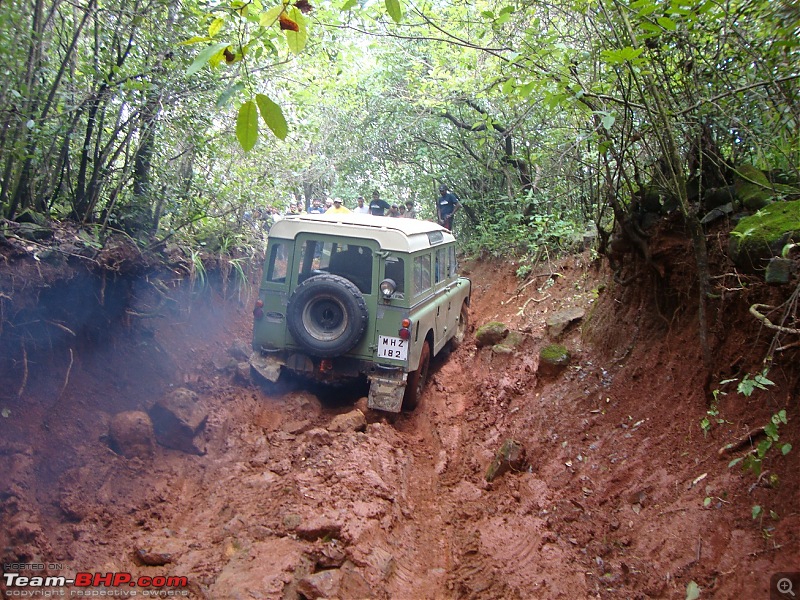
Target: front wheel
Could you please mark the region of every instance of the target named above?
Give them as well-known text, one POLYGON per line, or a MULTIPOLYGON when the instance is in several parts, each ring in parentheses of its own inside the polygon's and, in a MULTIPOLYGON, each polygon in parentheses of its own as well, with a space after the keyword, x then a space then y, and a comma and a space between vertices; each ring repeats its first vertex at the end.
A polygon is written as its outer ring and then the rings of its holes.
POLYGON ((403 409, 408 410, 413 410, 417 407, 427 380, 430 364, 430 347, 427 341, 423 345, 418 368, 414 372, 409 373, 406 386, 403 402, 403 409))

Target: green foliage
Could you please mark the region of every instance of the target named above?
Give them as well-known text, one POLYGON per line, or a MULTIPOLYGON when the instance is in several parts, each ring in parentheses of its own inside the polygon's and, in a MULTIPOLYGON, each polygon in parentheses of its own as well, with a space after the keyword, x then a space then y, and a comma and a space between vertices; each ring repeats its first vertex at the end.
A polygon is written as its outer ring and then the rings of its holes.
POLYGON ((34 3, 0 3, 0 55, 7 77, 0 89, 0 156, 3 163, 0 203, 7 218, 26 208, 87 223, 102 222, 160 240, 173 235, 189 241, 205 230, 240 229, 242 212, 268 206, 285 207, 290 198, 340 194, 348 205, 377 186, 388 199, 415 201, 423 218, 434 218, 436 185, 445 180, 471 210, 458 213, 458 238, 470 253, 521 257, 519 276, 526 276, 536 262, 563 249, 588 220, 609 225, 611 204, 628 211, 636 178, 668 191, 676 186, 659 171, 664 131, 672 134, 681 153, 679 171, 687 171, 691 149, 701 146, 704 126, 720 154, 703 159, 771 167, 796 177, 800 156, 797 140, 797 10, 787 3, 737 0, 728 3, 582 2, 528 6, 449 2, 414 6, 415 19, 406 18, 410 5, 403 1, 318 3, 301 0, 203 3, 159 1, 138 5, 112 0, 101 6, 52 0, 46 21, 33 19, 34 3), (274 143, 261 143, 265 124, 274 143), (657 99, 669 109, 660 115, 657 99))
POLYGON ((767 368, 761 373, 757 374, 751 378, 750 374, 746 374, 737 387, 737 391, 747 397, 750 397, 755 389, 767 390, 767 387, 775 384, 766 377, 767 373, 767 368))
MULTIPOLYGON (((719 397, 727 394, 719 389, 715 389, 713 392, 713 398, 706 415, 702 420, 701 418, 700 426, 705 436, 707 436, 711 429, 714 422, 720 425, 726 423, 725 419, 719 417, 720 412, 718 407, 719 397)), ((720 383, 721 386, 734 380, 725 380, 720 383)))
POLYGON ((520 264, 517 273, 520 277, 526 276, 537 262, 545 257, 556 256, 569 249, 575 236, 582 235, 584 228, 580 215, 549 209, 541 199, 527 195, 520 198, 507 199, 499 198, 470 203, 470 207, 480 215, 480 222, 460 238, 466 252, 473 255, 488 254, 495 257, 520 258, 520 264))
MULTIPOLYGON (((769 422, 764 427, 765 438, 758 442, 754 450, 743 457, 736 458, 729 463, 729 468, 741 462, 743 469, 751 471, 756 476, 761 476, 763 461, 767 454, 779 440, 779 425, 788 423, 785 409, 780 411, 772 416, 769 422)), ((781 455, 787 455, 792 449, 792 444, 786 443, 780 446, 781 455)))

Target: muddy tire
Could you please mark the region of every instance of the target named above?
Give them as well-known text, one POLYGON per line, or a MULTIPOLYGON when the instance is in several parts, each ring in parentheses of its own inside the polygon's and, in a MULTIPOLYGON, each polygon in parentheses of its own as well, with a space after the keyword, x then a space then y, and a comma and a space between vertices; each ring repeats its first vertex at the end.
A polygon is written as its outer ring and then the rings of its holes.
POLYGON ((345 353, 352 349, 363 337, 368 321, 368 310, 363 295, 353 283, 342 277, 330 274, 322 274, 310 278, 298 285, 289 300, 287 310, 287 324, 290 332, 296 342, 311 355, 322 358, 334 357, 345 353))
POLYGON ((456 333, 450 341, 450 350, 453 351, 460 347, 466 338, 469 326, 469 318, 468 307, 466 303, 463 303, 461 309, 456 327, 456 333))
POLYGON ((426 341, 423 345, 417 370, 409 373, 406 386, 402 407, 405 410, 414 410, 418 405, 428 377, 431 356, 429 343, 426 341))

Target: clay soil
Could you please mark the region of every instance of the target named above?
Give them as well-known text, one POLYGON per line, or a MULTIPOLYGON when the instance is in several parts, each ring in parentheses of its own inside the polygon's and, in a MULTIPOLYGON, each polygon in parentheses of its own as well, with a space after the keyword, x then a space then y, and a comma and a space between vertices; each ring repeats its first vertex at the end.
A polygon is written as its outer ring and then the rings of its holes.
MULTIPOLYGON (((51 316, 50 343, 9 348, 0 382, 0 546, 4 563, 43 563, 47 574, 130 572, 134 576, 186 576, 189 586, 169 591, 186 597, 219 599, 340 597, 385 599, 526 598, 685 598, 696 583, 702 598, 768 598, 773 573, 800 570, 800 459, 797 348, 778 354, 769 376, 776 384, 747 398, 722 381, 758 371, 772 336, 746 313, 752 298, 733 278, 715 280, 728 291, 710 305, 713 373, 703 369, 691 288, 683 289, 680 268, 665 276, 669 289, 642 283, 624 287, 586 253, 541 266, 526 280, 517 280, 513 263, 479 262, 465 265, 473 284, 469 340, 446 360, 438 360, 419 408, 393 419, 368 412, 365 430, 328 431, 332 419, 364 404, 356 390, 332 398, 294 382, 270 394, 234 367, 235 348, 249 344, 252 295, 231 293, 221 299, 219 281, 208 282, 212 289, 178 299, 179 286, 153 293, 148 271, 129 273, 123 298, 150 298, 112 318, 85 310, 86 335, 66 315, 118 288, 95 277, 84 300, 72 298, 78 270, 66 277, 64 265, 46 270, 22 249, 5 261, 4 326, 22 328, 10 310, 27 296, 31 316, 37 299, 52 311, 62 300, 64 315, 51 316), (127 459, 111 450, 108 441, 109 420, 120 411, 145 410, 178 386, 195 391, 208 420, 200 441, 205 454, 192 454, 157 446, 152 457, 127 459), (786 456, 771 451, 760 477, 727 464, 751 447, 719 455, 721 447, 741 439, 783 408, 790 424, 780 426, 781 441, 796 445, 786 456), (540 374, 538 351, 551 341, 545 319, 569 306, 584 309, 587 315, 558 338, 572 353, 571 365, 558 376, 540 374), (475 347, 474 328, 495 320, 524 335, 511 354, 475 347), (526 449, 525 465, 487 482, 486 470, 505 441, 515 440, 526 449), (723 391, 708 434, 700 428, 716 389, 723 391), (166 290, 175 292, 166 305, 153 299, 166 290)), ((660 255, 686 253, 686 246, 666 243, 660 255)), ((139 587, 108 589, 118 595, 147 592, 139 587)), ((1 583, 0 590, 9 598, 21 590, 1 583)))

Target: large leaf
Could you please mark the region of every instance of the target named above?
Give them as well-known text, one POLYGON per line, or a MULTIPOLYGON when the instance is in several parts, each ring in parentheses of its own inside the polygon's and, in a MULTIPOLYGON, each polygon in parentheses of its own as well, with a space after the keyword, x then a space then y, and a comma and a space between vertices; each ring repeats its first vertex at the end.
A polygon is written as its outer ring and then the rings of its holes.
POLYGON ((264 94, 256 94, 256 100, 261 116, 274 135, 283 141, 288 133, 288 126, 282 111, 281 107, 264 94))
POLYGON ((255 102, 251 100, 243 104, 239 110, 237 118, 236 131, 237 138, 242 148, 247 152, 253 148, 258 138, 258 109, 255 102))
POLYGON ((260 26, 268 27, 278 22, 279 16, 283 13, 284 9, 284 5, 280 3, 280 5, 273 7, 260 15, 259 22, 260 26))
POLYGON ((229 44, 228 42, 221 42, 207 47, 199 53, 195 60, 186 71, 186 75, 190 76, 194 74, 198 71, 217 54, 222 52, 229 44))
POLYGON ((287 19, 297 25, 297 29, 291 28, 286 28, 282 25, 281 27, 284 31, 290 51, 296 54, 301 52, 305 46, 308 37, 305 19, 302 14, 297 8, 292 7, 284 13, 287 19))
POLYGON ((385 0, 385 4, 387 11, 392 19, 397 23, 401 22, 402 16, 402 8, 400 0, 385 0))

